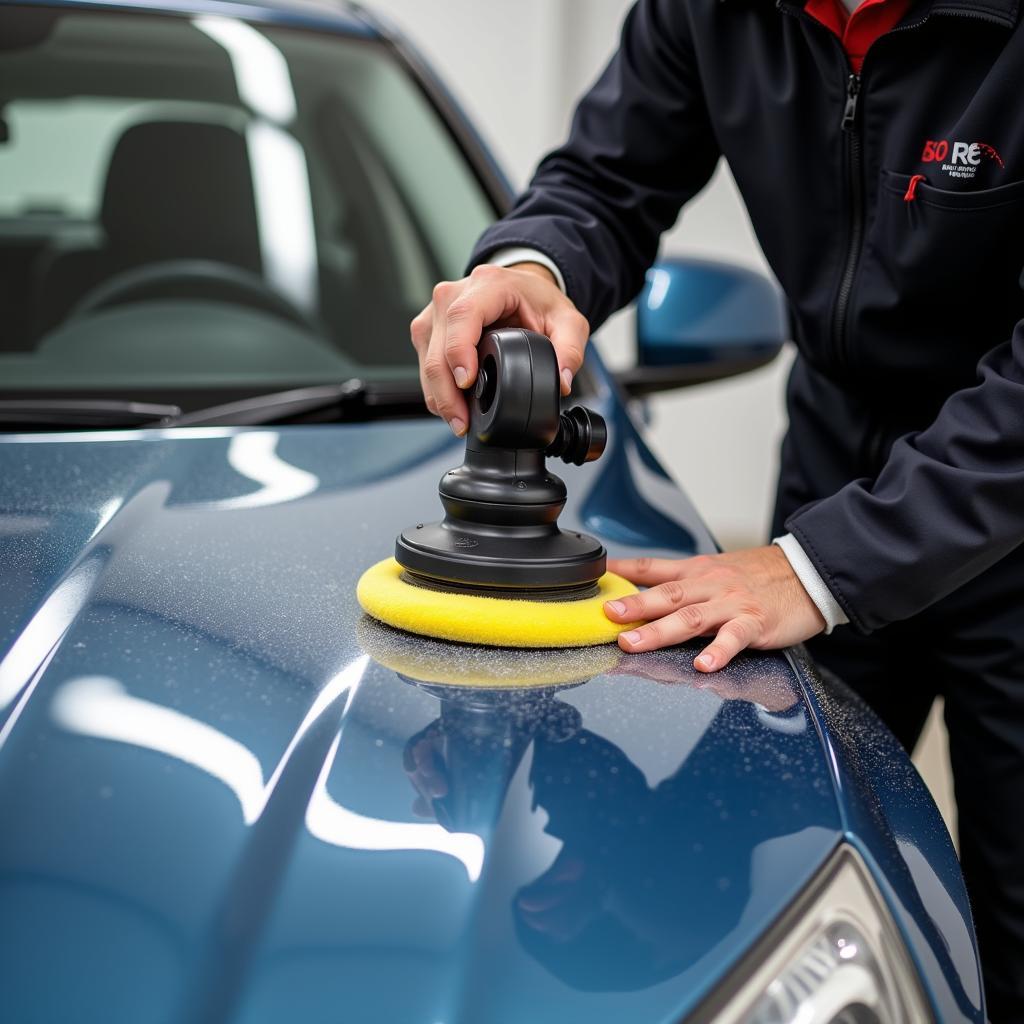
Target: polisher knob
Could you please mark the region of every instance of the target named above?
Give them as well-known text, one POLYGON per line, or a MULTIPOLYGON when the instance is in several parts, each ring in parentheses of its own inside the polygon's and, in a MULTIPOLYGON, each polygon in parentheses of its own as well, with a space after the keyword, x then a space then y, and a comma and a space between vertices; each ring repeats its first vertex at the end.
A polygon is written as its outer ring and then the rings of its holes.
POLYGON ((579 466, 599 459, 604 452, 607 442, 607 427, 603 417, 589 409, 577 406, 561 413, 557 437, 545 451, 548 456, 560 458, 566 463, 579 466))

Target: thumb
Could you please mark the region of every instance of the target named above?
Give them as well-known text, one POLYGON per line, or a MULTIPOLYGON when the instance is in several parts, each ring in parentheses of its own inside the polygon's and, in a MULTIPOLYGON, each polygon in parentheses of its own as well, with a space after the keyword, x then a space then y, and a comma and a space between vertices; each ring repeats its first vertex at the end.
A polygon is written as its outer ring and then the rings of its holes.
POLYGON ((475 269, 471 275, 476 283, 466 291, 448 307, 445 325, 445 357, 458 386, 465 390, 474 382, 477 372, 477 346, 484 328, 510 315, 519 305, 518 297, 510 290, 498 267, 482 266, 475 269))

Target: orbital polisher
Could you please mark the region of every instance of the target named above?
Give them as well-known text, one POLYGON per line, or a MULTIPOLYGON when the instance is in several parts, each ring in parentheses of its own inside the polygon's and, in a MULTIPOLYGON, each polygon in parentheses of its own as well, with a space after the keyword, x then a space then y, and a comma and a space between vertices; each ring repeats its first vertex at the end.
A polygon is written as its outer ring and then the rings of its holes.
POLYGON ((558 527, 558 518, 568 498, 564 483, 546 468, 546 459, 554 456, 577 466, 599 459, 607 442, 606 424, 598 414, 580 406, 560 411, 558 366, 550 340, 524 328, 489 330, 478 346, 478 375, 469 403, 469 422, 464 463, 443 475, 438 489, 445 514, 440 522, 411 526, 396 539, 395 556, 369 568, 358 583, 357 598, 366 613, 392 626, 428 636, 484 645, 523 647, 577 647, 613 642, 621 631, 635 626, 612 623, 603 613, 603 603, 637 592, 632 584, 606 570, 606 551, 597 538, 558 527))

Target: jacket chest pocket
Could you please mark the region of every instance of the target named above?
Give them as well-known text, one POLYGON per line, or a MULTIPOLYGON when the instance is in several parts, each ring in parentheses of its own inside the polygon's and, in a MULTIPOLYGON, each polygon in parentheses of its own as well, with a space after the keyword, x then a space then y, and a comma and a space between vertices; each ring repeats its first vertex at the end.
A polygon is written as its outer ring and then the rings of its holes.
POLYGON ((919 179, 912 184, 911 175, 881 171, 875 216, 868 233, 857 304, 863 329, 907 343, 910 357, 915 342, 923 348, 918 354, 941 355, 970 369, 982 354, 1009 337, 1016 322, 1024 316, 1024 280, 1024 181, 977 192, 957 192, 936 188, 919 179))

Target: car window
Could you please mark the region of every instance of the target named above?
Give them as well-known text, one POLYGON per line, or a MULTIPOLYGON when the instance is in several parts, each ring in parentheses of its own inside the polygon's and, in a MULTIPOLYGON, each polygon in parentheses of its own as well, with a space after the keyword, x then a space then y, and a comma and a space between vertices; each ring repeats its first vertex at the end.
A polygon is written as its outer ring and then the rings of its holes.
POLYGON ((4 392, 78 389, 109 392, 244 385, 266 389, 359 376, 367 380, 410 376, 415 364, 408 340, 408 321, 427 301, 434 281, 459 276, 472 245, 495 211, 447 126, 388 47, 372 39, 249 23, 217 15, 180 16, 76 9, 6 8, 0 14, 0 384, 4 392))
POLYGON ((98 217, 105 171, 116 139, 130 122, 137 107, 134 102, 97 97, 67 100, 14 99, 5 104, 4 115, 7 139, 0 147, 0 216, 10 220, 19 216, 48 215, 91 221, 98 217))

